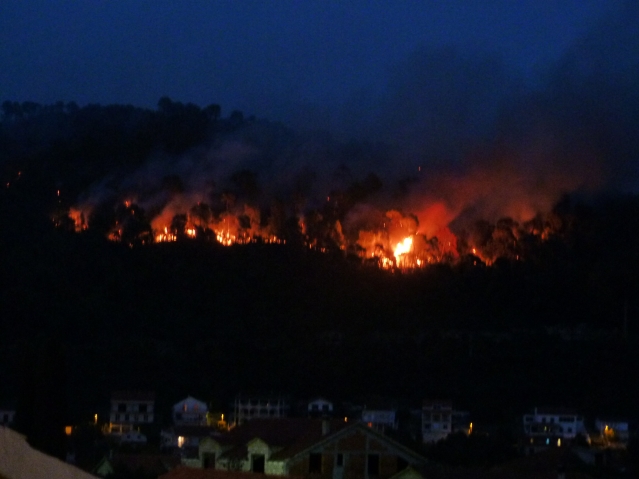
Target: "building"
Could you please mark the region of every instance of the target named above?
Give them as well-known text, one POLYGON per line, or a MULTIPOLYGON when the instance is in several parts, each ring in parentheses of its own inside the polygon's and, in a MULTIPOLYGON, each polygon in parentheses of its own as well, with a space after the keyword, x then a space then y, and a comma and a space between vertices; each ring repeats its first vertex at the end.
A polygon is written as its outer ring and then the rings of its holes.
POLYGON ((154 422, 154 413, 155 395, 153 392, 139 391, 114 391, 111 396, 110 421, 105 427, 105 433, 117 437, 121 440, 131 442, 146 442, 146 438, 139 431, 139 426, 151 424, 154 422))
POLYGON ((422 435, 422 441, 425 443, 433 443, 445 438, 452 432, 453 423, 452 418, 453 412, 451 403, 449 401, 433 400, 425 400, 422 405, 422 425, 421 429, 422 435))
POLYGON ((333 403, 323 398, 316 398, 308 403, 307 409, 309 417, 325 417, 332 416, 334 410, 333 403))
POLYGON ((556 436, 565 440, 570 440, 575 439, 578 434, 583 434, 587 439, 588 435, 584 423, 583 417, 577 414, 574 410, 566 408, 534 408, 533 413, 523 415, 524 434, 529 437, 556 436))
POLYGON ((395 430, 399 427, 396 418, 396 409, 364 409, 362 411, 361 420, 369 426, 383 432, 388 429, 395 430))
POLYGON ((231 471, 242 471, 277 476, 290 476, 339 479, 366 479, 370 478, 387 479, 402 473, 409 477, 423 477, 408 473, 419 469, 427 462, 423 457, 374 429, 361 422, 346 422, 342 420, 285 418, 281 419, 254 419, 222 435, 203 439, 200 443, 197 458, 182 463, 192 467, 231 471))
POLYGON ((201 440, 207 437, 213 436, 220 431, 216 426, 211 427, 198 425, 178 425, 161 431, 160 435, 161 441, 161 445, 163 449, 182 449, 184 454, 190 449, 198 447, 201 440))
POLYGON ((566 408, 535 408, 532 413, 523 415, 523 448, 525 453, 529 454, 539 452, 549 448, 565 446, 575 439, 579 434, 583 435, 585 439, 589 441, 589 437, 584 425, 583 417, 577 414, 574 410, 566 408))
POLYGON ((605 443, 616 442, 625 443, 629 440, 630 434, 628 421, 618 419, 608 418, 601 419, 600 417, 595 420, 595 428, 605 443))
POLYGON ((290 409, 290 405, 288 399, 282 396, 277 395, 273 396, 247 396, 239 395, 235 397, 234 406, 234 424, 241 424, 248 420, 256 418, 280 418, 287 417, 290 409))
POLYGON ((207 418, 208 408, 205 402, 196 399, 190 396, 189 396, 172 406, 172 421, 174 425, 207 425, 207 418))

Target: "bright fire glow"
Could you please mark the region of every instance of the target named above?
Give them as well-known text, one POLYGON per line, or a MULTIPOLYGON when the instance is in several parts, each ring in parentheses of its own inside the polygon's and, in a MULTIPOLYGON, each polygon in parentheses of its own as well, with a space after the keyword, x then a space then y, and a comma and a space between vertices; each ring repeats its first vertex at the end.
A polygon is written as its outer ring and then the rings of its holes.
POLYGON ((394 251, 394 255, 398 260, 400 256, 406 254, 410 252, 412 247, 413 241, 412 237, 407 237, 401 242, 397 244, 394 251))

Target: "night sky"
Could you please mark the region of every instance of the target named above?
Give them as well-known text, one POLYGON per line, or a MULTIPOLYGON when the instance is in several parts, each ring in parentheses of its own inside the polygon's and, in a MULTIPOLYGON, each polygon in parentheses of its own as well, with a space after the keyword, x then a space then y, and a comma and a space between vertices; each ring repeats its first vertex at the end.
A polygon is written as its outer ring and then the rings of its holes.
MULTIPOLYGON (((414 210, 443 198, 449 211, 446 222, 472 204, 488 217, 506 214, 521 218, 549 206, 564 193, 609 189, 639 192, 639 94, 636 85, 639 74, 639 3, 633 0, 349 1, 88 1, 11 0, 0 2, 0 99, 50 104, 60 100, 80 104, 127 104, 154 109, 161 97, 202 106, 219 103, 225 118, 235 109, 265 120, 280 121, 298 131, 328 131, 336 141, 381 142, 387 152, 383 165, 378 157, 366 157, 355 167, 362 175, 372 170, 387 178, 425 169, 407 205, 414 210)), ((259 174, 260 179, 280 177, 285 169, 325 166, 330 158, 317 159, 323 147, 317 147, 314 154, 272 163, 272 175, 259 174)), ((219 152, 228 168, 263 168, 233 160, 222 148, 219 152)), ((209 164, 208 155, 188 159, 189 164, 209 164)), ((191 168, 198 177, 207 168, 191 168)))
POLYGON ((346 108, 350 102, 383 94, 392 78, 393 70, 414 59, 415 51, 434 51, 446 47, 471 56, 491 54, 500 57, 511 72, 534 83, 549 64, 558 60, 580 37, 602 19, 621 9, 624 2, 607 0, 495 0, 480 2, 471 0, 425 1, 200 1, 176 2, 172 0, 135 1, 63 0, 7 0, 0 3, 0 91, 3 99, 51 103, 59 100, 103 104, 120 103, 153 108, 164 94, 176 101, 191 102, 203 106, 218 102, 226 114, 235 109, 264 118, 295 121, 302 117, 326 124, 339 108, 346 108))

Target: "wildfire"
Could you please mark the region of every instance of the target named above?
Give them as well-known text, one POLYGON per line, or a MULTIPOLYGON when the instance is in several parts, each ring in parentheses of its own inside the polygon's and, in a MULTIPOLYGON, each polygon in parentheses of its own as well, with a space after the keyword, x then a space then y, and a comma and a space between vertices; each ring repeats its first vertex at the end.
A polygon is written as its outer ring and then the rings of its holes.
POLYGON ((413 241, 412 237, 407 237, 401 242, 397 244, 394 250, 394 256, 398 261, 399 257, 405 254, 410 253, 412 247, 413 241))
MULTIPOLYGON (((419 215, 406 214, 397 210, 382 211, 369 208, 343 220, 326 220, 330 215, 315 211, 308 213, 296 212, 295 224, 279 210, 271 211, 267 217, 257 208, 244 205, 215 210, 200 200, 190 208, 188 198, 182 198, 169 204, 149 222, 146 211, 129 198, 114 207, 111 228, 106 235, 109 240, 124 243, 131 247, 152 243, 173 242, 197 238, 216 242, 224 246, 257 242, 265 244, 285 244, 286 240, 279 235, 293 234, 296 243, 318 252, 340 252, 344 255, 358 255, 364 263, 391 270, 405 270, 425 267, 430 264, 455 261, 467 257, 475 264, 491 265, 500 257, 519 262, 525 253, 526 244, 543 241, 555 233, 557 218, 538 216, 522 225, 509 218, 501 219, 494 224, 484 221, 475 223, 458 238, 447 226, 452 216, 443 203, 434 203, 421 211, 419 215)), ((82 232, 88 228, 92 206, 84 205, 69 209, 67 222, 56 222, 57 226, 72 224, 76 232, 82 232)))

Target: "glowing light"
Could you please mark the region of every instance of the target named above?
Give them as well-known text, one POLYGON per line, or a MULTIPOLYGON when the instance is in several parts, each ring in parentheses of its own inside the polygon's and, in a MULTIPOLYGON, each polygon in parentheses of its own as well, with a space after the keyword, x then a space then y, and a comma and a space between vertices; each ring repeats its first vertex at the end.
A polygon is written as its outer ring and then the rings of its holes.
POLYGON ((410 252, 413 244, 413 240, 412 237, 406 237, 402 242, 397 244, 394 251, 394 256, 397 258, 402 255, 406 254, 410 252))
POLYGON ((178 447, 181 448, 182 448, 185 442, 185 437, 183 436, 178 436, 178 441, 177 439, 178 447))

